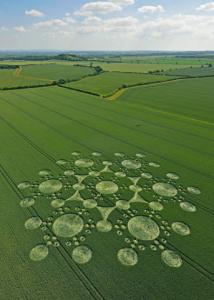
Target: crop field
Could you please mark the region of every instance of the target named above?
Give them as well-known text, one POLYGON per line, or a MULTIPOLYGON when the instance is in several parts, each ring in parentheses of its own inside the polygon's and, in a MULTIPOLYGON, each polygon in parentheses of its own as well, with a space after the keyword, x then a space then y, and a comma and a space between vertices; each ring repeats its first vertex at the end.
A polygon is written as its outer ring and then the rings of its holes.
POLYGON ((156 56, 152 55, 145 58, 146 57, 140 56, 122 56, 121 61, 124 62, 130 63, 135 62, 149 64, 162 64, 181 65, 194 65, 196 66, 213 63, 214 61, 214 59, 212 58, 192 58, 178 57, 160 56, 156 56))
POLYGON ((67 88, 68 87, 93 93, 100 95, 106 96, 112 93, 118 89, 123 87, 135 85, 140 84, 144 84, 156 82, 160 82, 170 80, 172 80, 177 77, 161 75, 138 74, 125 73, 115 72, 105 72, 97 76, 88 77, 78 81, 66 84, 67 88))
MULTIPOLYGON (((214 141, 213 90, 214 78, 179 79, 172 81, 128 88, 114 101, 58 86, 6 91, 0 91, 0 134, 1 138, 0 179, 1 201, 0 220, 1 230, 0 257, 1 280, 0 299, 90 299, 145 299, 152 300, 163 299, 188 300, 203 299, 210 300, 214 298, 214 254, 213 231, 214 226, 213 181, 214 159, 213 155, 214 141)), ((133 84, 167 80, 167 76, 107 72, 100 75, 89 77, 68 85, 75 88, 106 95, 124 84, 133 84)), ((74 73, 55 71, 50 67, 28 67, 22 69, 20 76, 54 79, 63 78, 73 79, 84 76, 86 70, 90 76, 92 69, 77 66, 74 73)), ((0 80, 6 80, 0 70, 0 80)), ((15 75, 9 69, 8 78, 15 75)))
MULTIPOLYGON (((93 63, 93 66, 100 66, 104 71, 121 72, 143 73, 153 72, 158 70, 161 71, 171 70, 176 69, 189 67, 191 65, 185 65, 169 64, 149 63, 146 62, 142 63, 135 63, 137 62, 129 63, 122 62, 120 63, 114 63, 108 62, 110 63, 104 62, 98 62, 94 61, 96 62, 90 62, 93 63)), ((87 61, 83 62, 79 62, 79 64, 87 65, 91 64, 87 61)))
POLYGON ((86 76, 94 75, 96 72, 94 68, 86 67, 78 67, 70 65, 46 64, 41 65, 21 66, 14 70, 0 70, 0 89, 5 88, 24 87, 28 87, 40 85, 49 85, 58 80, 62 79, 66 81, 78 80, 86 76))
POLYGON ((52 64, 49 64, 45 65, 41 65, 27 66, 23 67, 22 74, 22 76, 27 77, 45 78, 49 80, 55 80, 62 79, 71 81, 80 79, 84 76, 91 75, 95 74, 95 70, 93 68, 87 67, 79 67, 66 65, 52 64))
POLYGON ((47 79, 33 78, 28 78, 20 76, 20 72, 19 69, 15 69, 17 70, 0 70, 0 89, 4 88, 23 87, 39 85, 46 85, 51 83, 51 81, 47 79))
POLYGON ((181 76, 186 77, 184 76, 195 77, 199 77, 214 76, 214 67, 204 67, 202 68, 188 68, 176 70, 173 70, 164 72, 164 74, 169 75, 177 76, 181 76))

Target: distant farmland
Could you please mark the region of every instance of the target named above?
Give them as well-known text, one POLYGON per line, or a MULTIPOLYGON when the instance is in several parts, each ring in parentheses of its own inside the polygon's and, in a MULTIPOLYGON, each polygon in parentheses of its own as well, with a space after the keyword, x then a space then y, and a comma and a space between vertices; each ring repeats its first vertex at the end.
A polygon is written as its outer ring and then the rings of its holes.
POLYGON ((205 66, 207 67, 195 68, 186 68, 177 70, 173 70, 164 72, 165 75, 181 76, 185 77, 199 77, 214 76, 214 67, 209 67, 205 66))
MULTIPOLYGON (((116 63, 98 62, 94 61, 96 62, 92 62, 94 67, 95 66, 99 65, 104 71, 121 72, 127 72, 146 73, 159 70, 160 71, 170 70, 188 67, 188 65, 183 65, 172 63, 173 64, 169 64, 147 63, 149 62, 142 63, 138 63, 134 62, 130 63, 120 62, 122 63, 116 63)), ((86 65, 90 65, 89 62, 85 61, 87 62, 80 62, 80 64, 86 65)))

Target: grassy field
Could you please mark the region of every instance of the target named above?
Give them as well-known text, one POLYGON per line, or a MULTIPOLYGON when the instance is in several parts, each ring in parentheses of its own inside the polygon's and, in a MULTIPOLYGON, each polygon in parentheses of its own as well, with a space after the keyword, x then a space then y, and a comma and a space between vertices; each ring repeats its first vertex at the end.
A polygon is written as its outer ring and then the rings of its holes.
POLYGON ((214 76, 214 67, 205 67, 201 68, 188 68, 176 70, 173 70, 164 72, 164 74, 169 75, 178 76, 182 76, 199 77, 214 76))
POLYGON ((167 71, 168 70, 174 70, 185 69, 191 67, 197 67, 209 63, 213 64, 214 61, 210 60, 202 59, 182 59, 168 58, 164 58, 156 57, 158 58, 128 57, 122 57, 122 60, 115 59, 115 61, 110 59, 105 61, 88 60, 82 61, 65 61, 61 60, 39 61, 0 61, 0 64, 26 66, 31 65, 53 65, 57 64, 62 66, 64 65, 69 66, 73 65, 96 66, 100 66, 105 71, 121 72, 144 73, 153 72, 159 70, 167 71))
POLYGON ((70 65, 46 64, 40 65, 33 65, 23 66, 14 70, 0 70, 0 88, 26 87, 29 87, 39 85, 46 85, 50 84, 54 81, 61 79, 63 79, 67 81, 78 80, 86 76, 93 75, 96 73, 94 68, 86 67, 78 67, 70 65))
MULTIPOLYGON (((102 100, 98 97, 59 87, 50 87, 28 90, 0 91, 0 125, 1 144, 0 173, 1 199, 0 222, 2 229, 0 266, 3 274, 0 298, 5 299, 152 299, 214 299, 214 258, 213 229, 214 224, 213 189, 213 171, 214 167, 213 150, 214 143, 213 134, 214 120, 212 112, 214 107, 212 93, 214 78, 202 79, 189 79, 155 85, 130 88, 116 101, 102 100), (76 233, 74 237, 66 238, 67 223, 59 223, 59 218, 74 213, 76 218, 72 228, 76 233), (142 237, 138 227, 141 223, 133 223, 136 217, 143 216, 151 229, 142 237), (163 258, 163 252, 167 249, 175 251, 176 255, 163 258), (160 183, 170 184, 167 189, 155 189, 154 185, 160 183), (74 249, 85 245, 84 252, 75 254, 74 249), (39 245, 44 251, 29 252, 39 245), (189 203, 184 210, 179 207, 185 201, 189 203), (127 201, 132 198, 131 207, 127 208, 127 201), (25 221, 32 216, 37 218, 37 222, 31 220, 25 221), (105 188, 99 184, 110 180, 105 188), (47 180, 55 180, 53 185, 48 185, 47 180), (175 227, 175 222, 182 222, 182 226, 175 227), (127 177, 120 177, 119 173, 124 172, 127 177), (89 263, 83 264, 86 259, 90 259, 89 263), (104 213, 103 206, 108 208, 104 213), (43 260, 36 262, 38 258, 43 260)), ((110 86, 117 80, 116 76, 110 86)), ((88 79, 93 80, 96 76, 88 79)))
POLYGON ((106 96, 112 93, 119 88, 123 87, 123 85, 128 86, 139 84, 145 84, 155 82, 160 82, 173 79, 174 78, 170 76, 160 75, 138 74, 111 72, 105 72, 97 76, 85 78, 79 81, 67 84, 65 86, 73 88, 106 96))
POLYGON ((167 56, 150 56, 146 57, 140 56, 133 57, 127 56, 123 56, 121 60, 123 62, 128 62, 126 63, 135 62, 154 64, 161 64, 180 65, 187 65, 185 66, 193 65, 197 66, 200 65, 212 63, 214 62, 214 59, 209 57, 205 58, 192 57, 187 58, 183 57, 167 56))
POLYGON ((0 70, 0 89, 4 88, 23 87, 39 85, 46 85, 51 83, 51 80, 47 79, 43 79, 37 78, 28 77, 28 78, 20 76, 20 72, 19 69, 15 69, 17 70, 0 70))
POLYGON ((60 79, 69 80, 71 81, 80 79, 85 76, 95 74, 95 70, 93 68, 87 67, 79 67, 66 65, 52 64, 49 64, 45 65, 41 65, 27 66, 23 67, 22 73, 22 76, 27 77, 45 78, 49 80, 56 80, 60 79))
MULTIPOLYGON (((132 63, 120 62, 122 63, 100 62, 96 61, 94 62, 90 62, 92 63, 93 63, 93 66, 99 66, 105 71, 123 72, 142 73, 147 73, 152 71, 153 72, 159 70, 164 70, 164 71, 172 69, 176 69, 188 67, 191 65, 184 65, 168 64, 150 63, 146 62, 142 63, 138 63, 134 62, 132 63)), ((90 63, 86 61, 84 62, 79 62, 79 64, 88 65, 90 65, 90 63)))

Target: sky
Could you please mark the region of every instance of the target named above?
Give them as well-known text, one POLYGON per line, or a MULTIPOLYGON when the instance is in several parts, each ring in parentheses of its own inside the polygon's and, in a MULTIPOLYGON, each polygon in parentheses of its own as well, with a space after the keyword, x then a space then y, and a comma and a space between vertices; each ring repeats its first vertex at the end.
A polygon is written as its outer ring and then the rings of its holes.
POLYGON ((214 50, 214 1, 197 0, 98 0, 9 0, 0 0, 0 50, 30 50, 34 49, 49 50, 116 50, 120 51, 133 50, 214 50))

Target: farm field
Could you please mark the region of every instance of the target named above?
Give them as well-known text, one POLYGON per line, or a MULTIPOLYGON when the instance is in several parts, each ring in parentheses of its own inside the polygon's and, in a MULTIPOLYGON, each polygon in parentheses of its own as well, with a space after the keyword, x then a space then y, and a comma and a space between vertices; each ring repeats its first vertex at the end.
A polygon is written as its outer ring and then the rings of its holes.
POLYGON ((149 83, 166 81, 175 79, 176 77, 161 75, 137 74, 126 73, 114 72, 104 72, 97 76, 84 78, 79 81, 74 82, 66 84, 65 86, 84 91, 94 93, 100 95, 106 96, 112 93, 118 89, 123 87, 130 86, 138 84, 145 84, 149 83))
POLYGON ((0 88, 27 87, 39 85, 49 85, 53 83, 53 81, 57 81, 61 79, 68 81, 78 80, 85 76, 94 75, 96 72, 94 68, 86 67, 78 67, 70 65, 46 64, 41 65, 35 65, 21 66, 14 70, 0 70, 0 88))
MULTIPOLYGON (((70 66, 71 65, 81 65, 90 67, 91 66, 95 67, 96 66, 101 66, 104 71, 123 72, 142 73, 146 73, 155 71, 160 70, 174 70, 187 68, 191 67, 198 67, 199 64, 195 64, 194 61, 189 61, 189 64, 185 63, 177 63, 172 61, 167 62, 163 61, 136 61, 134 60, 130 62, 123 61, 119 62, 103 61, 92 60, 70 61, 59 60, 41 61, 19 61, 13 60, 15 61, 0 61, 0 65, 5 65, 3 64, 10 65, 30 66, 37 65, 56 65, 54 64, 70 66)), ((200 65, 204 63, 202 61, 200 65)))
POLYGON ((214 62, 214 59, 212 58, 187 58, 179 56, 175 57, 171 56, 156 56, 152 55, 145 58, 146 57, 141 56, 137 57, 123 56, 121 59, 122 62, 128 62, 126 63, 137 62, 151 64, 162 64, 181 65, 188 65, 186 66, 194 65, 196 66, 205 64, 209 64, 214 62))
POLYGON ((60 79, 69 80, 71 81, 80 79, 84 76, 92 75, 95 74, 95 70, 93 68, 87 67, 79 67, 66 65, 52 64, 48 64, 46 65, 41 65, 27 66, 23 67, 22 74, 22 76, 27 77, 46 78, 50 80, 56 80, 60 79))
POLYGON ((165 75, 181 76, 199 77, 214 76, 214 67, 208 67, 198 68, 194 67, 196 68, 188 68, 176 70, 172 70, 164 72, 165 75))
POLYGON ((15 69, 17 70, 0 70, 0 89, 4 88, 23 87, 39 85, 46 85, 51 83, 51 80, 47 79, 33 78, 28 78, 20 76, 20 72, 19 69, 15 69))
MULTIPOLYGON (((58 86, 8 91, 0 91, 0 127, 1 143, 0 176, 1 198, 0 223, 2 230, 0 267, 4 275, 1 280, 0 299, 138 299, 156 300, 161 299, 214 299, 214 256, 213 229, 214 225, 213 182, 214 159, 213 154, 214 141, 213 137, 214 119, 213 87, 214 77, 208 78, 185 79, 129 88, 116 100, 112 101, 58 86)), ((89 77, 68 85, 80 89, 104 95, 113 91, 123 84, 131 84, 168 80, 168 76, 107 72, 100 75, 89 77)), ((52 81, 62 77, 60 71, 54 72, 52 65, 42 71, 40 65, 37 69, 24 69, 23 76, 47 78, 52 81)), ((83 76, 81 72, 89 68, 76 68, 72 79, 83 76)))
POLYGON ((150 63, 146 62, 142 63, 138 63, 134 62, 130 63, 123 62, 119 63, 115 62, 108 62, 110 63, 95 61, 96 62, 82 61, 84 62, 79 62, 79 64, 88 65, 90 65, 90 63, 93 63, 93 66, 100 66, 104 71, 121 72, 142 73, 154 72, 155 71, 160 70, 167 71, 165 70, 184 68, 191 66, 189 65, 184 65, 170 64, 150 63))

